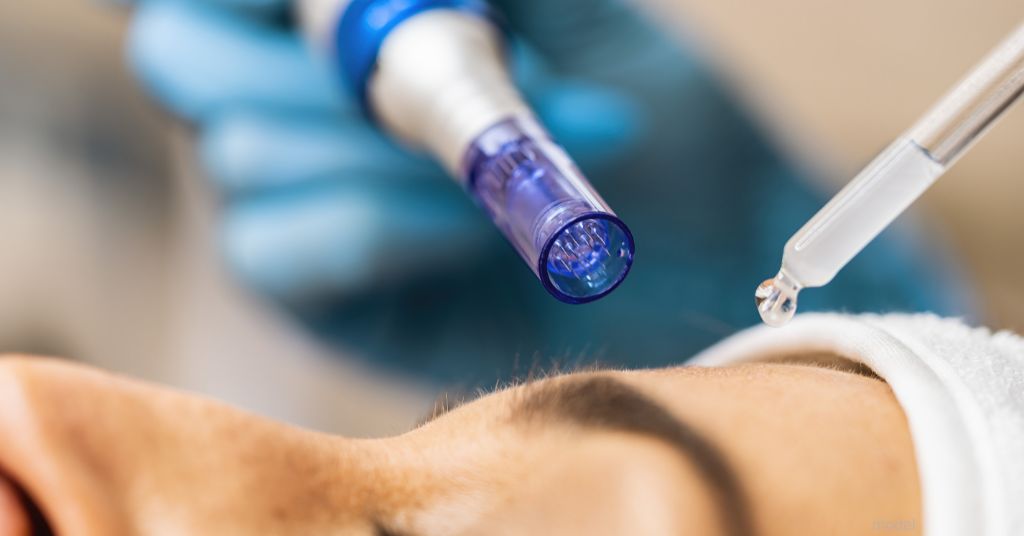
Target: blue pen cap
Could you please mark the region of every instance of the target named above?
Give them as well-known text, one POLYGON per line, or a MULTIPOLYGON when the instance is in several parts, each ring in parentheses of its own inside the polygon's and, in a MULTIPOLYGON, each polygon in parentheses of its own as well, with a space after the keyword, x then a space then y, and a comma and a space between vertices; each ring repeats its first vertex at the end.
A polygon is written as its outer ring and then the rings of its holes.
POLYGON ((532 119, 520 118, 503 121, 485 131, 472 144, 465 157, 464 172, 467 189, 488 214, 553 296, 567 303, 584 303, 598 299, 615 289, 628 275, 634 256, 634 242, 631 232, 600 197, 562 149, 554 143, 543 129, 532 119))

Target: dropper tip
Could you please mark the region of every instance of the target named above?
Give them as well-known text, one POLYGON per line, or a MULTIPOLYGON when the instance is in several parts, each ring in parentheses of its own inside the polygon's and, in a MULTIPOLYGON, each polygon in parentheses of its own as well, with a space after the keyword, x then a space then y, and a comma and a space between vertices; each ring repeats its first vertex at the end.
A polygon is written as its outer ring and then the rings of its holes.
POLYGON ((766 280, 759 285, 755 292, 755 301, 760 317, 765 324, 774 327, 780 327, 786 324, 794 317, 797 307, 797 297, 800 287, 792 283, 782 272, 774 278, 766 280))

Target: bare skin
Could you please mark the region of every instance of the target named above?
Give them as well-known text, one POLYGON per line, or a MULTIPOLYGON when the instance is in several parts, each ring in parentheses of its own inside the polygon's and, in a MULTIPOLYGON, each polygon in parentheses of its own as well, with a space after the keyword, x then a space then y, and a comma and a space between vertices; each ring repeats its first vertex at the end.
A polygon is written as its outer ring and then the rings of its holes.
MULTIPOLYGON (((769 364, 714 369, 684 368, 630 372, 590 372, 550 378, 482 397, 403 435, 387 439, 353 440, 310 432, 275 423, 202 398, 182 394, 59 361, 15 357, 0 359, 0 469, 31 496, 57 535, 284 534, 418 535, 523 534, 836 534, 865 534, 879 521, 920 519, 920 494, 910 438, 903 413, 885 383, 870 377, 819 367, 769 364), (650 430, 674 430, 685 448, 639 429, 649 424, 650 430), (652 410, 630 417, 629 410, 655 403, 677 427, 670 426, 652 410), (593 408, 620 413, 618 421, 593 408)), ((13 488, 0 479, 0 534, 28 534, 27 520, 13 488)))

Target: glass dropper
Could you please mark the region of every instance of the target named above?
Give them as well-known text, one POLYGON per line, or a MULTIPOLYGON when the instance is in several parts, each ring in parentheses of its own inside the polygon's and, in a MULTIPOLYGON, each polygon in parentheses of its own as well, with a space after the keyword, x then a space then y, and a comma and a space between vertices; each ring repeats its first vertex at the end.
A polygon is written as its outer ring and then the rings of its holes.
POLYGON ((762 283, 754 293, 758 310, 765 324, 780 326, 789 321, 796 312, 798 292, 803 288, 824 286, 830 282, 844 266, 920 196, 984 134, 1024 92, 1024 23, 1022 23, 910 129, 891 144, 786 242, 781 269, 777 276, 762 283))

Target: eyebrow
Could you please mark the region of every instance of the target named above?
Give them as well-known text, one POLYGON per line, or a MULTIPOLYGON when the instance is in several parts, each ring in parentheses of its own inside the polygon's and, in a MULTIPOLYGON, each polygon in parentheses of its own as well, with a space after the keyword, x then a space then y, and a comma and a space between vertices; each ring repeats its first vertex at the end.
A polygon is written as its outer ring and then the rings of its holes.
POLYGON ((541 386, 521 399, 513 410, 513 419, 557 419, 587 428, 621 431, 655 438, 670 446, 696 468, 700 477, 712 491, 722 525, 729 536, 749 536, 754 534, 749 507, 738 478, 720 449, 690 426, 677 418, 662 405, 629 385, 612 378, 599 376, 561 383, 549 383, 541 386))

